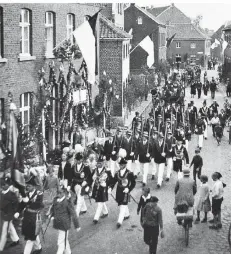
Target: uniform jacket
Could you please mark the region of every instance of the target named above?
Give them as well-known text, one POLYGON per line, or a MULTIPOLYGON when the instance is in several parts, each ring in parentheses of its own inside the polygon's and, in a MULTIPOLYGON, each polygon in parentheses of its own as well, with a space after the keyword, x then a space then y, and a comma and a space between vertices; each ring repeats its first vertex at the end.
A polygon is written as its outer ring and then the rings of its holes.
POLYGON ((178 160, 184 160, 184 159, 186 160, 186 164, 189 164, 189 158, 188 153, 186 149, 183 145, 179 146, 176 145, 173 149, 173 157, 175 157, 177 161, 178 160))
POLYGON ((199 112, 203 118, 204 117, 206 120, 208 116, 208 108, 206 105, 205 107, 201 107, 199 110, 199 112))
POLYGON ((9 192, 5 193, 6 194, 1 193, 0 202, 1 218, 5 221, 9 221, 13 220, 14 216, 14 215, 17 211, 19 203, 18 199, 16 195, 13 191, 9 190, 7 191, 9 192))
POLYGON ((67 161, 64 167, 64 170, 62 167, 62 162, 60 163, 58 171, 58 177, 61 181, 64 177, 65 180, 66 178, 68 182, 68 186, 70 186, 72 182, 73 176, 73 169, 70 163, 67 161))
POLYGON ((196 122, 196 129, 195 130, 196 134, 201 135, 203 134, 206 127, 205 123, 203 119, 198 119, 196 122))
POLYGON ((53 224, 54 229, 65 231, 68 231, 71 227, 71 221, 72 219, 75 228, 79 228, 79 222, 73 205, 70 199, 65 198, 60 202, 58 202, 58 198, 56 197, 51 208, 51 216, 54 217, 53 224))
POLYGON ((139 157, 139 162, 143 163, 147 163, 150 162, 149 158, 147 157, 146 156, 148 152, 151 156, 151 146, 149 143, 149 149, 148 146, 148 140, 145 145, 144 143, 143 145, 143 141, 140 141, 137 147, 137 153, 139 157))
POLYGON ((154 159, 155 163, 159 164, 167 162, 166 161, 166 156, 164 157, 161 155, 163 152, 167 154, 167 151, 168 153, 166 142, 164 147, 164 140, 160 146, 158 139, 155 143, 154 141, 153 152, 155 155, 154 159))
POLYGON ((121 148, 125 149, 127 153, 127 155, 125 159, 128 160, 132 160, 133 158, 134 157, 130 156, 131 152, 134 152, 136 148, 136 142, 135 144, 134 139, 133 141, 131 136, 129 140, 125 137, 124 138, 122 142, 121 148))
POLYGON ((122 174, 120 169, 117 173, 116 172, 114 179, 113 179, 110 187, 113 188, 118 181, 118 183, 116 191, 116 200, 119 206, 120 205, 127 205, 130 200, 129 194, 134 188, 136 184, 134 174, 127 169, 124 170, 126 171, 122 174), (129 189, 129 193, 124 193, 125 188, 127 188, 129 189))
POLYGON ((100 173, 98 168, 97 167, 94 171, 92 175, 93 182, 93 186, 92 197, 97 202, 104 202, 108 201, 108 188, 112 181, 112 177, 111 172, 112 171, 108 170, 104 167, 100 173))
POLYGON ((166 145, 167 149, 166 158, 170 158, 173 157, 173 147, 176 143, 176 138, 172 136, 173 137, 167 138, 166 139, 166 145))

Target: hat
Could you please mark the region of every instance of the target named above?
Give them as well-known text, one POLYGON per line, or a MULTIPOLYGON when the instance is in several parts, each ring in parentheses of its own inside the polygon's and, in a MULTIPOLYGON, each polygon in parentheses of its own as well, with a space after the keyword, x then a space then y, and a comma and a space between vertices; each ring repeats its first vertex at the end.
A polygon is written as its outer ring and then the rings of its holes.
POLYGON ((166 118, 166 122, 171 122, 170 118, 166 118))
POLYGON ((119 163, 119 165, 126 165, 127 164, 127 160, 126 160, 123 158, 122 157, 119 163))
POLYGON ((190 170, 188 169, 184 169, 183 171, 182 169, 183 175, 188 176, 190 175, 190 170))
POLYGON ((97 161, 97 163, 105 162, 104 161, 104 156, 102 155, 100 155, 97 161))
POLYGON ((143 134, 144 137, 148 137, 148 135, 149 137, 148 132, 144 131, 143 134))
POLYGON ((180 136, 176 136, 176 140, 179 141, 183 142, 183 138, 180 136))
POLYGON ((150 201, 153 202, 158 202, 160 200, 155 196, 151 196, 150 201))
POLYGON ((81 153, 77 153, 75 157, 76 160, 82 160, 83 159, 83 155, 81 153))
POLYGON ((217 178, 219 179, 223 177, 222 176, 221 173, 217 172, 214 173, 217 174, 217 178))

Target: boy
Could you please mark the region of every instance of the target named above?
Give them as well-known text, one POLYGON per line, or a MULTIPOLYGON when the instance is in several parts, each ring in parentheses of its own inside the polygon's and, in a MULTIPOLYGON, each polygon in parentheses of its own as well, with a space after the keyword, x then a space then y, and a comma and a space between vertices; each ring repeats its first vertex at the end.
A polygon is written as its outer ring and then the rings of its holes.
POLYGON ((200 155, 200 150, 198 147, 195 151, 195 154, 190 165, 190 169, 193 164, 193 178, 196 183, 196 174, 199 180, 200 180, 202 165, 203 167, 203 160, 201 156, 200 155))

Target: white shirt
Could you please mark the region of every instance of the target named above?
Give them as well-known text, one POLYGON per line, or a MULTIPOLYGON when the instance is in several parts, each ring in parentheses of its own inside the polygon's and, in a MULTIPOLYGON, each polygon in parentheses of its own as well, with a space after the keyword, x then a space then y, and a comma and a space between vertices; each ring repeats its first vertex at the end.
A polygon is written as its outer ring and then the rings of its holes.
POLYGON ((77 169, 79 172, 82 166, 82 162, 81 164, 77 164, 77 169))
POLYGON ((224 191, 223 189, 223 185, 221 181, 220 180, 216 180, 218 181, 215 181, 213 186, 212 189, 212 197, 214 197, 216 199, 221 199, 223 196, 224 191))

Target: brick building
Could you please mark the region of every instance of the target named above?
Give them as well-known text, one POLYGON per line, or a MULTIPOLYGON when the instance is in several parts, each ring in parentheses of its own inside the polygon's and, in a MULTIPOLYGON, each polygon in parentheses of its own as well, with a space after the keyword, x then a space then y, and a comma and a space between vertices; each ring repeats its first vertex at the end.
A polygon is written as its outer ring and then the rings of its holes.
MULTIPOLYGON (((13 94, 13 99, 21 113, 22 122, 25 126, 29 125, 31 104, 30 95, 31 92, 37 92, 38 84, 38 72, 43 67, 46 73, 46 78, 48 78, 49 70, 48 66, 50 61, 54 61, 57 74, 60 66, 60 62, 54 58, 52 49, 70 35, 74 29, 84 22, 86 15, 92 15, 98 11, 98 7, 81 4, 44 4, 15 3, 13 4, 1 4, 0 9, 0 54, 0 77, 1 75, 0 85, 1 117, 0 122, 6 121, 8 109, 7 104, 8 91, 13 94)), ((59 141, 55 131, 48 132, 49 149, 53 149, 58 145, 59 141)), ((74 63, 76 70, 80 64, 80 60, 74 63)), ((54 95, 59 93, 59 88, 55 87, 54 95)))
POLYGON ((223 31, 224 33, 224 39, 228 44, 225 50, 224 51, 224 61, 223 72, 225 77, 229 77, 231 80, 231 21, 228 21, 224 27, 223 31))
POLYGON ((210 55, 210 38, 206 35, 198 28, 192 24, 191 19, 188 17, 173 4, 172 5, 163 7, 153 8, 147 10, 156 17, 160 22, 164 23, 167 27, 167 37, 170 38, 175 34, 176 34, 174 38, 167 51, 167 58, 173 62, 197 64, 202 64, 202 66, 206 66, 208 59, 210 55))
POLYGON ((132 33, 133 37, 131 43, 132 46, 130 59, 131 67, 130 65, 131 70, 141 69, 141 66, 147 64, 147 54, 145 53, 140 58, 140 55, 142 52, 138 46, 146 36, 149 36, 153 43, 154 53, 154 63, 158 63, 163 60, 166 60, 166 27, 163 23, 158 20, 151 14, 143 8, 140 7, 134 4, 132 4, 125 9, 125 31, 132 33))

